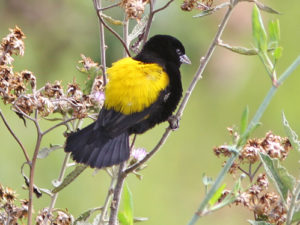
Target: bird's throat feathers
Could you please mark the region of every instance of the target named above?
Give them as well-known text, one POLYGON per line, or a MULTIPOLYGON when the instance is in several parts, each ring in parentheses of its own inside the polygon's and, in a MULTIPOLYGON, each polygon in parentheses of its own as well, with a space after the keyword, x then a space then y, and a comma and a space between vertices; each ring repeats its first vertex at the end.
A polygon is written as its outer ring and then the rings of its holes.
POLYGON ((124 58, 114 63, 107 71, 109 81, 106 87, 105 92, 106 99, 104 105, 105 109, 112 109, 127 115, 130 114, 143 111, 157 100, 160 93, 163 90, 169 85, 169 78, 168 76, 161 66, 155 63, 146 63, 127 57, 129 58, 124 58))

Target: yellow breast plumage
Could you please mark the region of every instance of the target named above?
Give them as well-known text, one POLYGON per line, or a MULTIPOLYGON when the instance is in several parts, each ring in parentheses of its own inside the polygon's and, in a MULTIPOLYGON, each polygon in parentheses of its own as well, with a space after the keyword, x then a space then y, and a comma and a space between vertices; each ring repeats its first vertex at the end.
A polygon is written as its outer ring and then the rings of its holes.
POLYGON ((156 101, 161 91, 166 88, 169 83, 169 78, 160 65, 153 63, 148 63, 146 64, 128 57, 129 58, 124 58, 114 63, 107 71, 109 81, 106 87, 105 92, 106 99, 105 100, 105 107, 108 109, 113 109, 124 114, 130 114, 141 111, 148 107, 156 101))

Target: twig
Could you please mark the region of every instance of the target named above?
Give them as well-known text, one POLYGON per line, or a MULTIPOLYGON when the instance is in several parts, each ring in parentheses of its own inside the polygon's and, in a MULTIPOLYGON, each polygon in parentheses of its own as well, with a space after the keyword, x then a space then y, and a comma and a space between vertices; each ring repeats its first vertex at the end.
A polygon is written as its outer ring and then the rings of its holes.
POLYGON ((116 173, 114 172, 111 179, 111 183, 109 188, 108 193, 105 200, 104 204, 102 208, 101 217, 100 217, 98 225, 102 225, 105 224, 106 219, 107 215, 108 208, 111 197, 113 196, 115 183, 116 183, 117 177, 118 174, 114 174, 116 173))
POLYGON ((112 4, 106 7, 101 8, 101 7, 96 8, 96 10, 101 11, 105 11, 105 10, 113 8, 118 6, 122 3, 120 2, 118 3, 112 4))
POLYGON ((300 191, 300 183, 298 183, 295 190, 293 191, 292 196, 290 203, 290 204, 287 214, 286 225, 291 225, 293 221, 293 218, 294 212, 296 208, 297 204, 296 205, 300 191))
POLYGON ((239 166, 238 165, 238 169, 248 176, 250 180, 250 174, 243 169, 239 166))
MULTIPOLYGON (((101 15, 100 11, 96 10, 98 18, 105 28, 109 30, 121 43, 123 46, 125 50, 128 55, 128 56, 132 56, 131 55, 128 48, 127 47, 125 42, 124 44, 124 42, 118 33, 112 29, 109 25, 105 23, 101 15)), ((95 1, 97 0, 92 0, 95 1)))
POLYGON ((123 34, 123 40, 126 46, 126 50, 125 48, 124 53, 124 57, 128 57, 128 55, 126 51, 127 48, 128 50, 129 49, 128 34, 129 24, 129 20, 126 14, 124 16, 123 34))
POLYGON ((250 179, 251 183, 256 174, 258 172, 262 165, 262 161, 257 167, 254 172, 255 173, 251 174, 250 179))
MULTIPOLYGON (((123 188, 123 184, 125 179, 128 174, 128 173, 125 172, 125 166, 126 162, 122 163, 120 165, 119 171, 117 175, 117 182, 115 186, 113 198, 113 200, 111 204, 111 212, 109 221, 109 225, 116 225, 117 223, 117 218, 118 210, 120 203, 122 190, 123 188)), ((136 139, 137 135, 135 134, 132 140, 130 147, 130 152, 132 152, 136 139)), ((115 176, 116 175, 112 176, 115 177, 115 176)))
POLYGON ((35 125, 37 130, 37 141, 35 147, 34 153, 31 161, 30 168, 29 187, 29 194, 28 213, 28 225, 31 225, 32 223, 33 204, 33 192, 34 180, 35 168, 37 157, 42 139, 42 133, 39 126, 38 121, 35 121, 35 125))
POLYGON ((146 26, 145 31, 143 38, 143 43, 142 41, 143 45, 147 40, 149 35, 151 25, 155 14, 163 10, 169 6, 174 0, 170 0, 162 7, 158 9, 154 10, 154 2, 155 1, 151 0, 149 2, 150 13, 149 11, 148 21, 146 26))
POLYGON ((105 42, 105 36, 103 24, 101 21, 102 15, 101 10, 98 9, 101 8, 101 0, 93 0, 94 6, 97 12, 98 19, 99 23, 100 44, 100 48, 101 62, 102 67, 101 67, 103 75, 103 80, 104 86, 105 86, 107 82, 106 73, 106 47, 107 49, 105 42))
MULTIPOLYGON (((239 154, 234 154, 234 155, 230 157, 227 161, 225 165, 219 174, 215 182, 201 203, 198 209, 193 216, 188 225, 194 225, 200 217, 201 216, 203 211, 205 211, 206 206, 211 198, 215 193, 219 187, 225 176, 229 170, 231 166, 239 154)), ((247 128, 245 133, 247 133, 253 129, 253 128, 259 121, 265 111, 271 100, 277 90, 278 87, 274 86, 272 86, 261 104, 249 124, 247 128)), ((278 85, 281 85, 292 73, 300 64, 300 56, 298 56, 294 62, 290 65, 280 77, 278 80, 278 85)), ((241 146, 237 146, 235 151, 239 152, 241 148, 241 146)))
MULTIPOLYGON (((200 65, 192 81, 189 86, 188 90, 187 90, 181 103, 177 111, 176 116, 179 120, 180 119, 186 106, 189 99, 197 83, 201 77, 204 70, 216 46, 226 25, 230 15, 233 8, 234 7, 229 7, 219 27, 219 29, 206 54, 201 60, 200 65)), ((159 142, 152 151, 147 154, 143 159, 125 170, 125 173, 129 173, 135 170, 136 169, 151 158, 154 153, 158 151, 165 142, 171 132, 171 128, 167 128, 165 132, 159 142)))
POLYGON ((6 127, 16 141, 18 143, 22 150, 28 164, 30 164, 30 160, 27 152, 24 146, 17 136, 16 135, 12 130, 4 116, 0 108, 0 115, 6 127))
POLYGON ((119 165, 118 179, 117 180, 116 186, 114 190, 114 195, 113 199, 111 203, 111 212, 109 220, 109 225, 117 225, 117 219, 120 202, 122 191, 123 186, 126 175, 123 171, 125 166, 126 162, 124 162, 119 165))
POLYGON ((129 167, 125 170, 124 171, 125 174, 128 174, 132 172, 143 164, 151 158, 162 146, 166 141, 171 132, 171 129, 168 127, 160 140, 156 146, 140 161, 136 163, 130 167, 129 167))
POLYGON ((43 136, 56 128, 62 125, 65 125, 69 122, 73 120, 78 119, 74 117, 72 118, 70 118, 57 124, 43 132, 42 135, 43 136))
MULTIPOLYGON (((70 153, 67 153, 65 156, 62 166, 59 176, 57 180, 60 184, 61 183, 64 177, 64 176, 67 166, 70 156, 70 153)), ((51 212, 54 207, 58 196, 58 192, 57 192, 53 194, 51 198, 51 202, 49 207, 48 210, 48 217, 45 217, 44 222, 45 225, 47 224, 47 221, 49 217, 51 214, 51 212)))

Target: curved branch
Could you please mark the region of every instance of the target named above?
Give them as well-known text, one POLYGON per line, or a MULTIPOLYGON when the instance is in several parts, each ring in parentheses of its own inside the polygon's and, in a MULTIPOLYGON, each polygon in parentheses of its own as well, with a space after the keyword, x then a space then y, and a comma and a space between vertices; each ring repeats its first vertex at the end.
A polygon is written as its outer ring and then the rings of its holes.
POLYGON ((69 122, 78 118, 72 117, 74 118, 70 118, 57 124, 52 127, 51 127, 42 133, 42 137, 43 136, 51 131, 56 128, 62 125, 64 125, 69 122))
POLYGON ((128 48, 127 48, 126 44, 117 32, 112 29, 109 25, 105 23, 101 15, 100 11, 97 10, 97 15, 100 21, 106 29, 107 29, 120 41, 123 46, 125 50, 129 57, 130 55, 131 57, 131 55, 128 48))
POLYGON ((2 119, 6 127, 16 141, 18 143, 22 150, 28 164, 29 163, 30 165, 30 161, 29 156, 24 146, 17 136, 16 135, 12 130, 4 116, 0 108, 0 116, 2 119))

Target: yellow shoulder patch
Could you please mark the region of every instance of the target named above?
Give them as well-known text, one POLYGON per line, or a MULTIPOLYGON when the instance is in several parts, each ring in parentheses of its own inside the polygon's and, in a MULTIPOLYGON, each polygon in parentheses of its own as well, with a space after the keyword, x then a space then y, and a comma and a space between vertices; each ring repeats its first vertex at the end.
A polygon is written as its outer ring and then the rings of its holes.
POLYGON ((113 109, 124 114, 130 114, 143 111, 144 109, 148 107, 156 101, 161 91, 166 88, 169 83, 169 78, 160 65, 153 63, 146 64, 128 57, 129 58, 124 58, 114 63, 107 71, 109 81, 105 90, 105 107, 108 109, 113 109))

